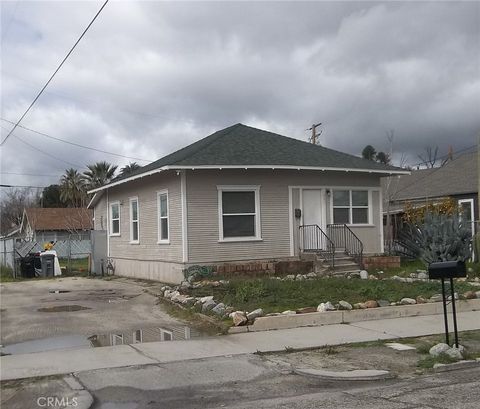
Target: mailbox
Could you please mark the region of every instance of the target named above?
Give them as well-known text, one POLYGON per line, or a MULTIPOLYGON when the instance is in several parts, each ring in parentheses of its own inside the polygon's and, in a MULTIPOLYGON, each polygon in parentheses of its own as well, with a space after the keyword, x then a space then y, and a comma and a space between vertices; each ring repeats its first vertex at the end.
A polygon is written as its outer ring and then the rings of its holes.
POLYGON ((466 277, 466 267, 465 262, 461 261, 447 261, 443 262, 435 262, 430 264, 428 268, 429 278, 432 279, 444 279, 462 277, 466 277))
POLYGON ((294 212, 295 216, 295 218, 299 219, 300 217, 301 219, 301 210, 302 209, 296 208, 294 212))

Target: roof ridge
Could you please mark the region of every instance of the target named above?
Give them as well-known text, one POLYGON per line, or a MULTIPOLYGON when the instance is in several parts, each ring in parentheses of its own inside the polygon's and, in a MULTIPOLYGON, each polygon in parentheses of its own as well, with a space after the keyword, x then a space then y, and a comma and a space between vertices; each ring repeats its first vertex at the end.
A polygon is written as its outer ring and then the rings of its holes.
MULTIPOLYGON (((198 153, 205 149, 215 142, 231 133, 233 130, 239 126, 246 126, 240 123, 238 123, 217 131, 203 138, 202 138, 195 142, 193 144, 201 142, 211 138, 211 139, 196 150, 183 157, 178 159, 174 162, 171 163, 172 165, 186 159, 190 156, 198 153), (214 136, 218 133, 219 135, 214 136)), ((181 149, 171 153, 169 156, 181 151, 182 149, 186 149, 192 145, 191 144, 181 149)))

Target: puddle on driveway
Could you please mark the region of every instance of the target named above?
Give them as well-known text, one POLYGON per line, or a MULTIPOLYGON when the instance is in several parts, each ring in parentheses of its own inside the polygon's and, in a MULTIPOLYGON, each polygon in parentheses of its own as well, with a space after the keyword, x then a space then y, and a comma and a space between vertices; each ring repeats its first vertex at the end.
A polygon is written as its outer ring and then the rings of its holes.
POLYGON ((45 307, 37 309, 37 311, 42 312, 69 312, 83 310, 91 309, 92 308, 85 307, 78 305, 61 305, 59 306, 45 307))
POLYGON ((206 335, 198 330, 187 326, 164 324, 166 325, 134 329, 127 331, 121 331, 102 334, 96 334, 91 336, 75 335, 53 337, 23 342, 4 346, 0 350, 0 355, 10 355, 23 354, 56 350, 62 350, 69 349, 99 347, 150 342, 167 341, 188 340, 194 338, 205 337, 206 335))

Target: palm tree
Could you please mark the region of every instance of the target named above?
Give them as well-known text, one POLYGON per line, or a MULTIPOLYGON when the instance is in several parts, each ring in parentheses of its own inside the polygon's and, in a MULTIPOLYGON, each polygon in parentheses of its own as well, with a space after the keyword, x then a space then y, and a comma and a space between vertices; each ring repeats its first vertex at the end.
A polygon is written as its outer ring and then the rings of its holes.
POLYGON ((118 176, 124 176, 128 175, 137 170, 141 167, 137 162, 131 162, 127 165, 126 165, 120 169, 120 175, 118 176))
POLYGON ((60 192, 60 199, 70 207, 84 207, 87 195, 85 189, 85 182, 83 176, 75 169, 71 168, 67 169, 61 179, 60 192))
POLYGON ((110 182, 113 178, 118 165, 113 165, 104 161, 101 162, 97 162, 93 164, 87 165, 88 170, 83 173, 86 183, 88 189, 94 189, 98 187, 102 186, 110 182))

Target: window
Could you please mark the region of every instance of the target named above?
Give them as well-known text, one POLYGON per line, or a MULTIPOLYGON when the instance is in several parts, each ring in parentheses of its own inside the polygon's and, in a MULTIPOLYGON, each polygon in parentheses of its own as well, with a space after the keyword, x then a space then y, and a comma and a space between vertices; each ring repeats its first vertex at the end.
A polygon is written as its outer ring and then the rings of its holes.
POLYGON ((463 223, 467 229, 469 229, 471 235, 473 236, 474 232, 474 223, 475 225, 474 218, 474 199, 462 199, 457 202, 460 208, 460 218, 463 223))
POLYGON ((168 195, 168 191, 162 191, 157 193, 158 215, 158 243, 169 243, 169 214, 168 195))
POLYGON ((220 240, 224 241, 233 240, 243 240, 260 239, 259 197, 259 186, 244 187, 240 186, 233 186, 229 187, 223 186, 218 186, 219 196, 219 214, 220 240))
POLYGON ((369 192, 365 190, 333 190, 333 223, 350 224, 369 224, 369 192))
POLYGON ((136 330, 133 334, 133 343, 142 343, 143 341, 143 332, 140 328, 139 330, 136 330))
POLYGON ((160 331, 161 341, 172 341, 173 339, 173 332, 171 331, 160 328, 160 331))
POLYGON ((110 235, 114 236, 115 235, 119 236, 120 234, 120 202, 112 202, 110 205, 110 235))
POLYGON ((139 243, 139 215, 138 202, 138 198, 135 197, 130 199, 130 242, 133 243, 139 243))
POLYGON ((124 343, 124 341, 123 334, 112 334, 110 335, 111 339, 110 342, 112 346, 117 345, 123 345, 124 343))

